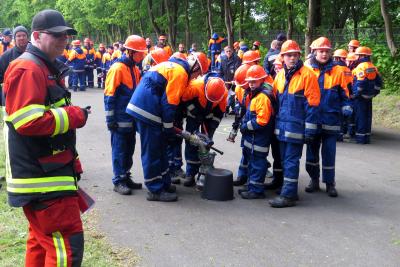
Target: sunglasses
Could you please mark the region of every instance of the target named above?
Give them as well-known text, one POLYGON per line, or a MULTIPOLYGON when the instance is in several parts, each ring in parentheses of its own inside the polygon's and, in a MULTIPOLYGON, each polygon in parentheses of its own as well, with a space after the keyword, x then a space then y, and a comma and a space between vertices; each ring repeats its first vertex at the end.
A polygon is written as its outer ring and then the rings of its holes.
POLYGON ((68 37, 68 34, 65 32, 60 32, 56 33, 50 32, 42 31, 39 33, 44 33, 50 35, 55 38, 68 37))

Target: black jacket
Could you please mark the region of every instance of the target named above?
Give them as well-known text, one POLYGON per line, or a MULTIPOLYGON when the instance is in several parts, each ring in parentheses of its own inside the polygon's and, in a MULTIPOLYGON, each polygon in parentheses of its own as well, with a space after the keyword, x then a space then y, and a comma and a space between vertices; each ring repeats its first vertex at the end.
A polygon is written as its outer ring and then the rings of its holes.
POLYGON ((19 48, 15 46, 11 49, 7 50, 1 57, 0 55, 0 83, 3 83, 4 77, 4 75, 11 61, 12 61, 19 57, 24 51, 23 51, 19 48))

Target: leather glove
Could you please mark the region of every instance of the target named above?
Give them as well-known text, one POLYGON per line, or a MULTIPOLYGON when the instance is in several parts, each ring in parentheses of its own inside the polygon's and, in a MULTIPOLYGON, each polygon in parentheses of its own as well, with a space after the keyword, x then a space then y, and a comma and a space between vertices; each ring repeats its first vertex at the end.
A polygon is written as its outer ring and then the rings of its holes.
POLYGON ((111 123, 107 123, 107 126, 108 130, 113 131, 117 130, 118 128, 118 124, 115 122, 109 122, 111 123))
POLYGON ((305 138, 304 142, 306 143, 304 144, 309 144, 307 145, 313 144, 314 140, 315 140, 314 136, 308 135, 306 135, 305 138))

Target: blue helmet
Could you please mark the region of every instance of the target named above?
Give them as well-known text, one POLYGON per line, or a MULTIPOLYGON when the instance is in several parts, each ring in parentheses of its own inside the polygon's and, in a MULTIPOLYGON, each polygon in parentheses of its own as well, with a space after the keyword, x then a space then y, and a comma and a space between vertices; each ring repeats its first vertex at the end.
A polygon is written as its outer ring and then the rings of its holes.
POLYGON ((212 38, 213 39, 218 39, 219 37, 220 36, 216 33, 213 33, 212 38))

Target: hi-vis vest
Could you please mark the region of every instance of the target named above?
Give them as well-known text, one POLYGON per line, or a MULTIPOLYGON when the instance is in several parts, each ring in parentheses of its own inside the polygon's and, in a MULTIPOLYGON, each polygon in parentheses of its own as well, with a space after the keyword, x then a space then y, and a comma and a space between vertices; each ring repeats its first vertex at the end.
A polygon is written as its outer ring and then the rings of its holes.
POLYGON ((59 107, 70 106, 70 93, 56 82, 46 66, 41 60, 32 54, 26 52, 18 58, 24 61, 28 70, 31 64, 40 65, 43 72, 48 78, 47 87, 47 92, 44 105, 36 104, 26 106, 11 114, 5 118, 6 124, 4 129, 6 138, 6 172, 7 188, 10 205, 16 207, 24 206, 30 202, 54 198, 69 195, 75 195, 77 190, 77 174, 74 167, 77 155, 75 148, 76 135, 74 130, 69 130, 69 120, 68 115, 65 110, 59 107), (34 119, 42 116, 46 111, 50 111, 54 116, 56 124, 53 136, 31 136, 18 134, 17 130, 20 126, 34 119))

